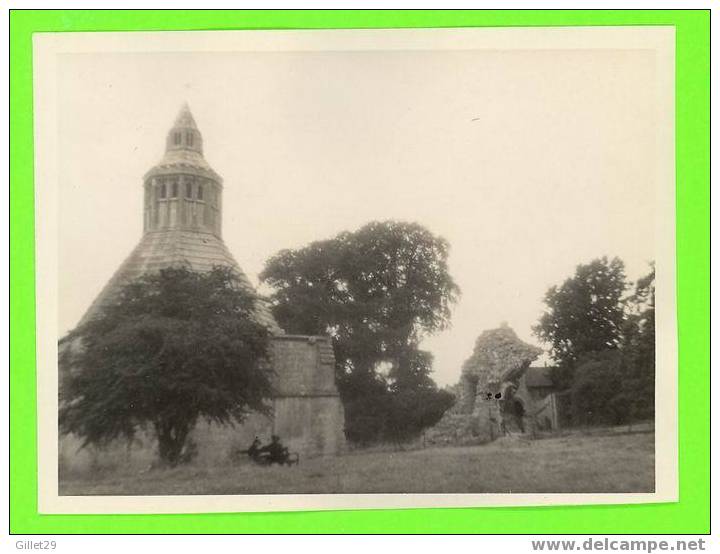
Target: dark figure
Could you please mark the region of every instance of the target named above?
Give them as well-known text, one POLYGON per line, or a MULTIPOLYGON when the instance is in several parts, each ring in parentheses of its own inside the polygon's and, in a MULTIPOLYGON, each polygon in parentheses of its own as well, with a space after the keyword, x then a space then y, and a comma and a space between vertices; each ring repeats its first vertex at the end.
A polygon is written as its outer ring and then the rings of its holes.
POLYGON ((257 460, 260 454, 260 450, 261 442, 256 435, 254 439, 247 451, 248 456, 253 460, 257 460))
POLYGON ((288 448, 282 445, 279 436, 275 435, 272 435, 270 443, 258 450, 259 459, 263 463, 270 465, 277 463, 281 465, 285 464, 290 465, 294 463, 297 464, 299 461, 299 455, 296 453, 290 454, 288 448))
POLYGON ((263 456, 268 464, 277 463, 281 464, 284 463, 287 450, 280 441, 279 435, 271 435, 271 442, 257 451, 259 455, 263 456))

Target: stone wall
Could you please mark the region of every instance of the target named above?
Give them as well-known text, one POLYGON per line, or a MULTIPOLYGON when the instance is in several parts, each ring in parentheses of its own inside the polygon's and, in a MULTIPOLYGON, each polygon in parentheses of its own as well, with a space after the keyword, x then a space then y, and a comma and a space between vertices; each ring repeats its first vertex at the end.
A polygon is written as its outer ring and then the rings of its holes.
POLYGON ((291 450, 299 452, 305 457, 333 455, 339 454, 345 449, 344 426, 344 410, 339 396, 311 397, 294 396, 277 398, 274 403, 275 412, 273 430, 291 450))
POLYGON ((274 338, 273 361, 275 372, 274 431, 291 449, 307 456, 339 454, 345 449, 344 428, 344 410, 335 383, 335 360, 330 339, 326 337, 314 337, 291 335, 282 335, 274 338))
POLYGON ((272 360, 275 375, 273 383, 277 397, 296 396, 339 396, 335 383, 335 360, 332 345, 330 339, 326 337, 297 335, 280 335, 273 337, 272 360))

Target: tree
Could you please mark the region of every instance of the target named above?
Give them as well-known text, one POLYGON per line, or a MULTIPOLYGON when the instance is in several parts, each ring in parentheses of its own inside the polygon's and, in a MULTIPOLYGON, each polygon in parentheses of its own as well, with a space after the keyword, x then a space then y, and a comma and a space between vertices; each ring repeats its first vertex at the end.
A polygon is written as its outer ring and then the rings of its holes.
POLYGON ((626 301, 626 307, 628 314, 623 329, 623 336, 621 346, 627 372, 625 380, 625 387, 632 392, 632 416, 640 420, 654 416, 655 367, 655 269, 653 263, 651 271, 636 282, 633 293, 626 301))
POLYGON ((329 240, 315 242, 301 249, 281 251, 267 262, 260 278, 276 290, 272 296, 273 312, 281 326, 291 333, 310 334, 327 334, 332 337, 335 349, 338 385, 345 404, 349 438, 379 436, 385 432, 388 417, 383 402, 392 400, 391 383, 422 372, 429 379, 430 368, 418 363, 419 345, 423 338, 448 326, 451 307, 460 292, 449 273, 447 263, 449 244, 418 224, 387 221, 371 223, 354 232, 344 232, 329 240), (381 363, 391 364, 390 378, 386 379, 376 371, 381 363))
POLYGON ((572 402, 572 417, 575 424, 586 425, 604 424, 609 425, 617 425, 627 422, 631 415, 632 406, 632 394, 626 386, 626 369, 621 351, 616 349, 589 353, 582 356, 578 362, 574 374, 570 390, 572 402))
POLYGON ((425 351, 418 351, 409 364, 402 370, 395 367, 391 369, 387 378, 378 377, 372 382, 360 381, 361 388, 354 388, 344 398, 346 420, 346 437, 353 442, 362 443, 370 443, 379 440, 401 441, 419 436, 423 430, 436 424, 455 401, 455 396, 449 391, 439 389, 430 376, 432 364, 432 355, 425 351))
POLYGON ((567 280, 560 289, 553 287, 545 297, 550 310, 542 316, 536 331, 540 337, 551 343, 553 355, 560 364, 560 382, 569 388, 569 395, 572 401, 572 418, 576 424, 621 424, 652 417, 654 412, 655 368, 655 270, 653 265, 650 272, 635 283, 631 295, 622 297, 627 288, 622 262, 616 258, 610 262, 603 258, 584 266, 579 266, 574 278, 567 280))
POLYGON ((402 391, 391 394, 389 398, 387 423, 384 437, 390 440, 399 441, 420 435, 424 429, 431 427, 438 423, 445 413, 454 403, 455 399, 453 395, 447 391, 436 388, 413 391, 402 391))
POLYGON ((556 378, 561 386, 569 386, 572 376, 572 370, 582 356, 589 353, 617 349, 620 344, 625 315, 622 300, 626 287, 624 264, 619 258, 608 259, 603 257, 577 267, 574 277, 567 279, 560 287, 552 286, 545 295, 546 310, 533 330, 540 339, 550 344, 550 354, 559 363, 560 371, 556 378))
POLYGON ((403 358, 402 362, 392 366, 388 374, 388 381, 389 391, 398 392, 416 390, 433 390, 437 387, 431 377, 433 361, 433 356, 430 352, 417 349, 413 351, 403 358))
POLYGON ((61 431, 81 436, 84 445, 104 445, 118 438, 131 439, 138 430, 150 426, 157 436, 159 460, 172 466, 182 460, 186 440, 199 418, 219 424, 241 422, 249 411, 268 412, 266 401, 272 394, 268 363, 269 334, 267 329, 254 320, 255 296, 240 285, 237 274, 227 268, 216 268, 204 274, 181 268, 170 268, 146 275, 124 287, 116 301, 107 306, 100 315, 72 332, 60 360, 62 375, 59 422, 61 431))
POLYGON ((418 350, 405 360, 403 364, 392 368, 389 374, 389 384, 390 398, 388 420, 386 431, 387 437, 395 440, 419 435, 423 429, 433 426, 442 418, 444 414, 455 402, 455 396, 448 391, 439 389, 430 376, 432 369, 433 356, 430 352, 418 350))

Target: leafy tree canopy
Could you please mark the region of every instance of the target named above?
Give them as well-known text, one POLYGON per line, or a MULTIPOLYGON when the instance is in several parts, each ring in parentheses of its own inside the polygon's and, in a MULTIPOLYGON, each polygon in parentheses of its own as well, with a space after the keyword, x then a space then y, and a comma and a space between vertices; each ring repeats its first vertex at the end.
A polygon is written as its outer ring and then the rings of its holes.
POLYGON ((582 425, 601 424, 613 425, 625 423, 629 415, 632 397, 623 380, 625 369, 623 365, 623 359, 619 350, 607 350, 584 355, 579 359, 570 391, 572 402, 572 415, 574 423, 582 425))
POLYGON ((555 376, 559 385, 567 387, 572 406, 572 420, 577 424, 615 424, 650 418, 654 415, 655 366, 655 267, 632 286, 626 282, 623 263, 617 258, 610 261, 602 258, 578 267, 575 276, 559 287, 550 288, 545 299, 548 308, 535 328, 536 335, 551 344, 551 353, 560 364, 559 371, 555 376), (632 291, 625 297, 626 290, 632 291))
POLYGON ((617 348, 620 344, 621 334, 624 318, 623 297, 626 287, 624 263, 618 258, 608 259, 603 257, 578 266, 574 276, 566 280, 560 287, 552 286, 545 295, 546 310, 533 330, 540 339, 550 344, 550 352, 552 356, 566 372, 571 369, 583 354, 617 348))
POLYGON ((271 386, 267 358, 270 333, 254 319, 255 296, 240 285, 237 275, 229 268, 217 268, 202 274, 183 268, 169 268, 142 277, 124 287, 116 300, 105 308, 100 315, 72 332, 61 347, 61 406, 59 420, 62 432, 73 432, 84 439, 84 444, 102 445, 121 437, 130 438, 141 428, 150 425, 157 435, 159 457, 164 463, 175 464, 180 460, 187 437, 199 418, 220 424, 242 421, 249 411, 267 412, 271 386))
POLYGON ((354 232, 344 232, 329 240, 315 242, 301 249, 281 251, 267 262, 261 278, 276 290, 272 296, 274 314, 282 327, 293 333, 330 335, 334 341, 338 382, 346 408, 346 420, 349 427, 370 415, 366 412, 380 396, 380 392, 412 382, 415 391, 430 383, 430 366, 418 347, 423 338, 449 325, 451 307, 460 292, 449 273, 447 262, 449 244, 417 223, 387 221, 371 223, 354 232), (378 366, 383 363, 391 365, 388 379, 377 373, 378 366), (362 403, 356 411, 351 402, 362 403))
POLYGON ((398 362, 398 358, 415 355, 414 350, 424 336, 448 327, 451 306, 460 291, 449 274, 447 265, 448 245, 444 239, 435 236, 418 224, 388 221, 371 223, 355 232, 343 232, 333 239, 313 243, 303 249, 282 251, 268 261, 260 278, 276 289, 273 295, 274 312, 281 326, 289 332, 307 334, 329 334, 335 341, 337 358, 348 372, 371 374, 376 365, 383 361, 398 362))
POLYGON ((654 412, 655 370, 656 365, 655 354, 656 337, 655 332, 655 269, 653 264, 651 271, 635 283, 633 294, 627 299, 626 304, 628 315, 624 325, 621 346, 627 372, 624 378, 626 388, 633 391, 632 414, 634 418, 647 418, 652 416, 654 412))

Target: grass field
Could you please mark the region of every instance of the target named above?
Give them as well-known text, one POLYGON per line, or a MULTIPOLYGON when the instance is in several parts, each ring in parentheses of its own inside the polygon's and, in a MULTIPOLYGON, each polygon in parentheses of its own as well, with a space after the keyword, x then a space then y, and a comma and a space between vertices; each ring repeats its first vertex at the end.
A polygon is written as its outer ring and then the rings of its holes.
POLYGON ((61 476, 60 495, 140 495, 291 493, 383 493, 400 492, 495 493, 652 492, 654 488, 654 433, 647 432, 593 435, 574 434, 533 441, 504 440, 481 446, 447 447, 395 452, 355 452, 339 457, 302 460, 298 467, 260 467, 246 463, 230 467, 203 467, 185 466, 172 469, 124 472, 120 470, 81 476, 61 476))

